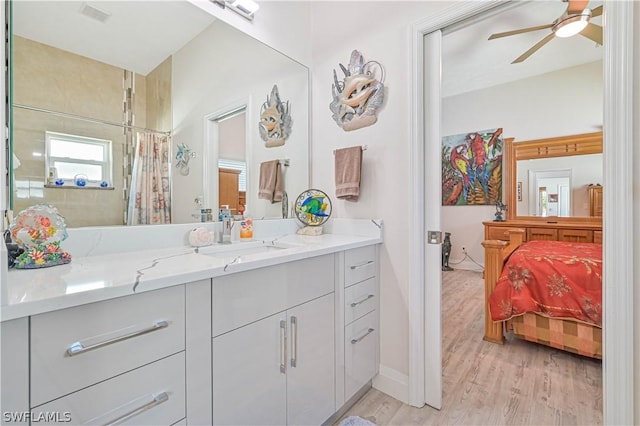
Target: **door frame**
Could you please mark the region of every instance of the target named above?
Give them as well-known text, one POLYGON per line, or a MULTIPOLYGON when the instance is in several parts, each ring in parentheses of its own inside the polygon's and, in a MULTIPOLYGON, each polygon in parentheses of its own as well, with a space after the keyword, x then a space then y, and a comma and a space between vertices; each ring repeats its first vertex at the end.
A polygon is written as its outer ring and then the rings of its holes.
MULTIPOLYGON (((605 76, 604 93, 604 186, 616 191, 604 191, 603 239, 604 283, 603 303, 606 314, 603 324, 603 420, 605 424, 634 424, 634 372, 633 275, 633 238, 618 238, 627 235, 633 228, 633 99, 634 29, 634 2, 604 0, 605 14, 603 67, 605 76)), ((429 171, 430 183, 428 188, 425 182, 427 166, 433 166, 437 159, 425 158, 426 146, 440 145, 439 129, 425 133, 425 112, 430 116, 429 120, 439 120, 440 112, 439 82, 436 82, 438 97, 425 96, 424 59, 440 61, 439 57, 425 58, 423 36, 507 2, 492 0, 484 2, 462 2, 411 25, 411 103, 410 132, 411 176, 410 191, 411 197, 410 220, 411 228, 415 230, 410 237, 409 294, 409 404, 419 407, 428 404, 440 409, 442 397, 441 378, 442 370, 439 350, 435 359, 426 348, 441 347, 440 321, 427 321, 426 313, 440 310, 441 300, 427 297, 430 282, 436 274, 441 274, 440 268, 427 268, 424 261, 426 253, 426 224, 431 219, 424 204, 439 205, 440 199, 426 197, 441 178, 434 179, 433 171, 429 171), (424 111, 426 102, 432 108, 428 111, 424 111), (430 383, 435 383, 438 389, 431 389, 430 383), (436 372, 441 376, 434 380, 436 372)))
MULTIPOLYGON (((528 172, 529 187, 528 188, 528 195, 529 211, 531 211, 531 206, 536 206, 536 216, 542 215, 539 211, 540 203, 540 188, 539 179, 545 179, 562 178, 567 179, 569 183, 568 186, 570 188, 572 184, 572 169, 537 170, 530 170, 528 172)), ((560 199, 560 191, 558 188, 558 198, 557 202, 558 206, 558 211, 556 215, 550 214, 550 216, 564 216, 559 213, 560 199)), ((571 207, 573 201, 570 197, 569 213, 573 210, 571 207)))
POLYGON ((204 124, 203 169, 203 205, 213 209, 214 217, 217 217, 219 206, 218 170, 219 144, 219 120, 243 110, 245 114, 245 159, 247 166, 247 184, 246 193, 249 193, 250 172, 249 167, 252 155, 250 148, 250 136, 253 129, 249 119, 251 112, 251 97, 234 101, 226 106, 204 116, 204 124), (212 184, 215 179, 216 185, 212 184))

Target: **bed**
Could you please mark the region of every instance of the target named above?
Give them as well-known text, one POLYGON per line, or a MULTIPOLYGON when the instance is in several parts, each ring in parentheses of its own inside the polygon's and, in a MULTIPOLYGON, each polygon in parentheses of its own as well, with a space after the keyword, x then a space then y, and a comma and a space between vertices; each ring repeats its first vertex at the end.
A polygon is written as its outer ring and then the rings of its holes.
POLYGON ((523 243, 523 232, 515 230, 509 233, 509 241, 486 240, 482 243, 485 249, 485 340, 497 343, 504 343, 504 333, 511 330, 516 337, 582 355, 602 359, 602 244, 555 241, 531 241, 523 243))

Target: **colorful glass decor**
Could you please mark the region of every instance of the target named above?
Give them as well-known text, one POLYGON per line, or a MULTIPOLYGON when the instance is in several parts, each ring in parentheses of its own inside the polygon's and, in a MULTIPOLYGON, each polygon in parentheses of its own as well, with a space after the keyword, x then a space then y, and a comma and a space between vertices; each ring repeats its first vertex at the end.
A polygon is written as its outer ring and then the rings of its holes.
POLYGON ((295 209, 296 217, 304 224, 308 226, 318 226, 324 224, 330 217, 332 208, 330 198, 322 191, 315 189, 308 189, 300 194, 295 201, 295 209))
POLYGON ((60 242, 68 237, 65 221, 54 206, 47 204, 40 204, 28 208, 18 213, 9 229, 12 237, 15 242, 24 248, 25 252, 18 256, 13 264, 16 269, 29 269, 47 267, 69 263, 71 259, 71 255, 60 248, 60 242))

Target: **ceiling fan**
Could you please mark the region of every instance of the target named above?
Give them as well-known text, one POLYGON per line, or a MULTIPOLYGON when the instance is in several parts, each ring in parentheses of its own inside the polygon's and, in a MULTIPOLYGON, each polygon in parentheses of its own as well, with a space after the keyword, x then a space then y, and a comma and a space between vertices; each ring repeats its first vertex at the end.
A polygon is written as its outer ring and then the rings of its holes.
POLYGON ((591 18, 602 15, 603 11, 603 5, 599 6, 591 10, 587 8, 588 0, 562 0, 568 3, 568 7, 564 13, 550 24, 542 25, 504 32, 492 34, 489 38, 489 40, 550 28, 552 32, 536 44, 513 61, 512 64, 518 63, 522 62, 550 41, 555 37, 570 37, 574 35, 579 34, 601 45, 603 41, 603 27, 589 22, 591 18))

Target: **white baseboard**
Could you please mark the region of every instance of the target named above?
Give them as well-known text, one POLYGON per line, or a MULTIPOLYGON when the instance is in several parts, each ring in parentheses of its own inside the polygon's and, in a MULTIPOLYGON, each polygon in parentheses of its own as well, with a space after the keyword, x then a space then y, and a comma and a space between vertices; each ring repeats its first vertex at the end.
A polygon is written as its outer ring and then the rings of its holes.
POLYGON ((380 365, 379 369, 379 373, 373 380, 373 387, 378 390, 406 404, 408 404, 409 399, 408 376, 386 366, 380 365))

